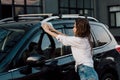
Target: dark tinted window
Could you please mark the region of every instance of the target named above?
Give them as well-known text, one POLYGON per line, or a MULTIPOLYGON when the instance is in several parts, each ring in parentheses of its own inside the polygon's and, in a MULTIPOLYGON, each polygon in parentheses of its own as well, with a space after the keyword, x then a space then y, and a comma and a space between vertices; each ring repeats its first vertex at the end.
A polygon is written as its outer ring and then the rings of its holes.
POLYGON ((44 34, 43 38, 42 39, 41 50, 42 48, 43 54, 47 60, 48 59, 55 57, 54 56, 54 52, 55 46, 53 40, 53 39, 50 35, 44 34))
POLYGON ((4 29, 0 29, 0 50, 2 50, 2 48, 4 41, 5 37, 8 35, 9 31, 4 29))
MULTIPOLYGON (((63 51, 62 45, 63 46, 58 40, 54 38, 55 44, 55 48, 56 46, 55 51, 55 55, 56 57, 61 56, 64 54, 63 51)), ((58 31, 63 32, 63 30, 61 29, 57 29, 58 31)))
POLYGON ((70 36, 74 36, 73 29, 73 25, 75 24, 66 24, 66 27, 63 29, 65 29, 65 33, 70 36))
POLYGON ((37 48, 40 47, 38 42, 39 42, 40 37, 41 33, 41 32, 42 31, 38 30, 36 31, 30 36, 28 37, 30 38, 27 38, 25 43, 23 43, 21 48, 18 52, 16 56, 18 57, 15 57, 14 64, 15 65, 16 65, 16 67, 20 67, 21 66, 26 65, 26 61, 29 56, 35 54, 37 54, 35 55, 42 53, 40 52, 41 48, 37 48), (16 63, 16 64, 15 64, 15 63, 16 63))
POLYGON ((9 53, 16 45, 21 39, 23 37, 24 31, 25 30, 17 29, 0 29, 0 61, 4 56, 5 58, 5 55, 9 53))
MULTIPOLYGON (((55 56, 61 56, 66 55, 71 53, 71 49, 70 46, 66 46, 62 45, 63 44, 59 42, 54 38, 56 48, 55 51, 55 56)), ((58 24, 53 26, 59 31, 65 34, 70 36, 73 35, 73 30, 72 32, 73 27, 72 23, 71 25, 67 23, 68 24, 63 23, 65 24, 58 24)))

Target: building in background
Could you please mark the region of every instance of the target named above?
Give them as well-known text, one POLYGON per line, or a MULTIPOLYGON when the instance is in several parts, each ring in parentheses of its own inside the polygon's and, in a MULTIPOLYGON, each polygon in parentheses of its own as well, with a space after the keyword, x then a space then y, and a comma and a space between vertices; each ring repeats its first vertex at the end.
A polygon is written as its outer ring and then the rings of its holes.
POLYGON ((109 29, 116 38, 116 39, 120 41, 120 0, 94 0, 97 2, 95 2, 95 6, 94 10, 96 7, 96 12, 95 10, 96 14, 96 18, 100 21, 108 25, 109 25, 109 29))
POLYGON ((119 37, 120 35, 120 4, 120 0, 0 0, 0 19, 8 17, 13 17, 19 14, 31 14, 42 13, 46 13, 63 14, 75 14, 86 15, 94 17, 100 21, 108 25, 110 30, 113 34, 114 36, 119 37))
POLYGON ((73 14, 74 13, 74 14, 77 13, 77 14, 85 15, 86 14, 90 16, 94 16, 94 0, 0 0, 1 5, 0 5, 0 12, 2 12, 0 16, 1 16, 1 18, 6 18, 2 16, 6 15, 6 17, 14 16, 19 14, 30 14, 30 13, 55 13, 55 14, 60 14, 61 13, 61 14, 73 14), (7 13, 7 10, 9 10, 8 12, 10 13, 7 13), (7 14, 4 14, 4 13, 7 13, 7 14), (9 14, 8 16, 7 14, 9 14), (4 8, 6 8, 4 9, 4 8))
POLYGON ((38 13, 42 13, 43 9, 42 11, 43 7, 42 9, 42 1, 40 0, 0 0, 1 5, 0 6, 0 13, 1 11, 0 16, 1 20, 3 18, 9 17, 13 17, 19 14, 27 14, 38 13))

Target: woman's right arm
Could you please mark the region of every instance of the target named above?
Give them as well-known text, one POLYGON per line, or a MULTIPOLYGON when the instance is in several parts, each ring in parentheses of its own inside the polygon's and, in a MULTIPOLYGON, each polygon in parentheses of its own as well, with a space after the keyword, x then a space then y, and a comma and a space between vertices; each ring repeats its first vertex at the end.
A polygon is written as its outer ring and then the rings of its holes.
MULTIPOLYGON (((50 29, 51 31, 56 33, 57 34, 62 35, 66 35, 61 32, 57 30, 52 27, 52 29, 50 29)), ((51 27, 50 26, 50 28, 51 28, 51 27)))

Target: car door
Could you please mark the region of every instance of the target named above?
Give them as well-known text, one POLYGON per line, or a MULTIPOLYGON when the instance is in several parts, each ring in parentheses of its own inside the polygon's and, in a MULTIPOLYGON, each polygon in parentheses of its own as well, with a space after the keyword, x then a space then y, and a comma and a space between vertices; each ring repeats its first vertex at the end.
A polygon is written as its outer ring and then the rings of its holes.
POLYGON ((0 75, 0 80, 12 80, 13 79, 12 75, 12 71, 8 71, 10 72, 5 72, 1 74, 0 75))
MULTIPOLYGON (((24 54, 24 50, 26 53, 26 49, 31 47, 29 45, 32 41, 32 43, 37 43, 37 48, 34 49, 39 50, 38 53, 43 56, 45 57, 45 59, 50 61, 51 62, 49 65, 47 61, 46 60, 46 65, 42 65, 42 68, 41 66, 33 67, 35 66, 24 65, 15 69, 12 70, 12 72, 14 80, 38 80, 38 79, 41 80, 50 80, 48 79, 53 80, 56 78, 57 78, 56 80, 57 80, 59 79, 58 78, 59 77, 54 77, 52 77, 56 75, 57 72, 59 75, 59 71, 57 70, 53 70, 58 67, 53 66, 52 64, 55 61, 49 60, 55 58, 54 53, 55 45, 54 41, 52 37, 41 30, 37 30, 37 31, 33 33, 35 34, 29 37, 31 38, 27 39, 27 43, 26 43, 27 45, 24 45, 24 47, 25 49, 20 50, 19 55, 21 51, 22 54, 24 54), (25 47, 26 46, 28 47, 25 47)), ((19 64, 20 63, 25 63, 20 61, 22 61, 22 60, 20 57, 18 61, 18 57, 16 58, 19 64)))
MULTIPOLYGON (((25 79, 30 80, 34 80, 39 78, 34 74, 36 74, 40 72, 40 70, 33 67, 28 66, 25 61, 26 61, 27 57, 29 57, 29 56, 32 52, 28 54, 27 52, 28 55, 26 55, 27 50, 31 50, 31 46, 33 49, 35 46, 39 46, 38 43, 39 45, 39 41, 41 37, 43 34, 42 35, 42 30, 40 30, 39 28, 33 32, 32 35, 28 36, 30 37, 26 39, 25 44, 23 44, 23 45, 20 50, 19 50, 17 54, 18 54, 14 60, 14 61, 16 68, 11 70, 12 72, 13 80, 27 80, 25 79), (36 44, 34 47, 33 44, 36 44)), ((36 52, 35 54, 40 54, 36 52)))

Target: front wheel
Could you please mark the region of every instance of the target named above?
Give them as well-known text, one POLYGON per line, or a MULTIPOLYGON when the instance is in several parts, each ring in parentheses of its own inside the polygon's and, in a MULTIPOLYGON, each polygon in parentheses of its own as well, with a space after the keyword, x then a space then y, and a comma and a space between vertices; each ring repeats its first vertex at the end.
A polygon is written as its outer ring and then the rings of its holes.
POLYGON ((108 72, 106 73, 105 73, 102 75, 100 80, 118 80, 118 77, 116 73, 108 72))

